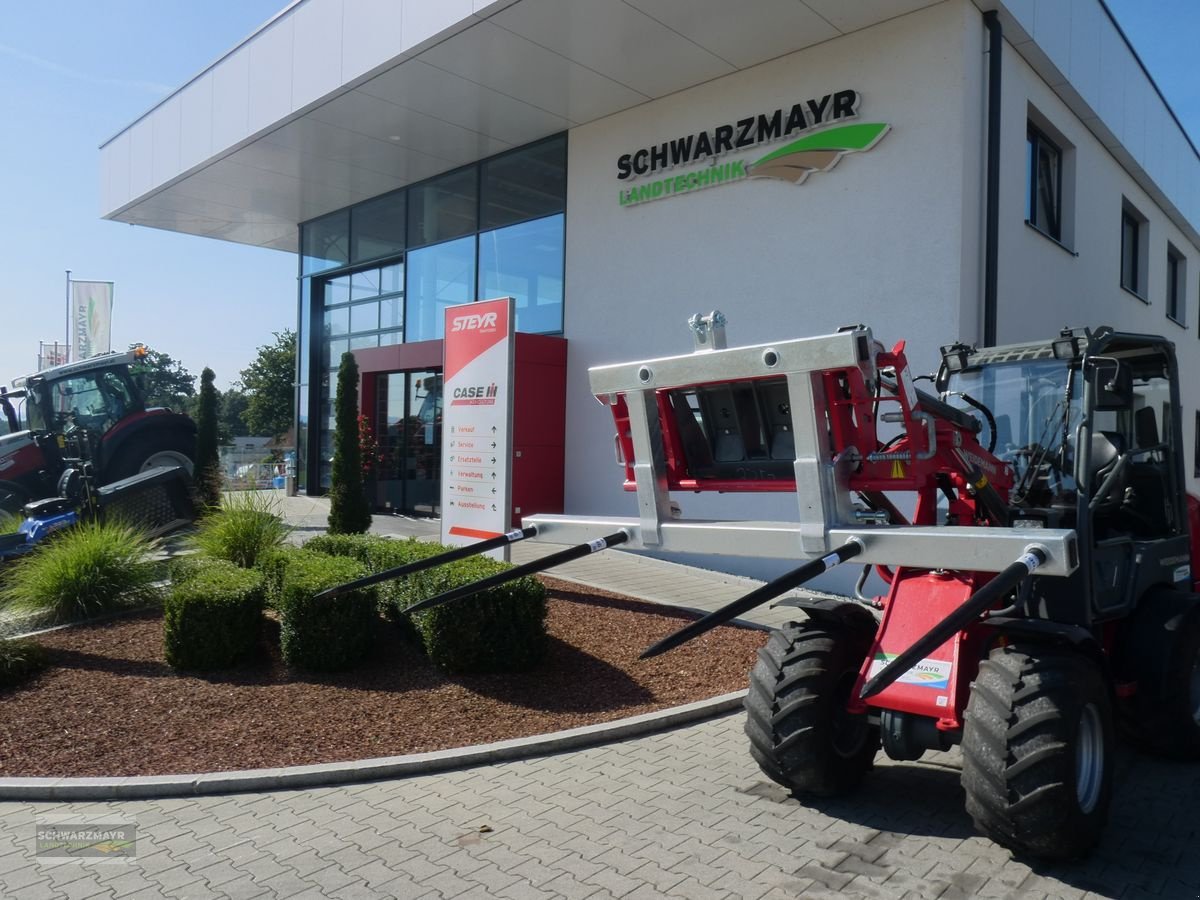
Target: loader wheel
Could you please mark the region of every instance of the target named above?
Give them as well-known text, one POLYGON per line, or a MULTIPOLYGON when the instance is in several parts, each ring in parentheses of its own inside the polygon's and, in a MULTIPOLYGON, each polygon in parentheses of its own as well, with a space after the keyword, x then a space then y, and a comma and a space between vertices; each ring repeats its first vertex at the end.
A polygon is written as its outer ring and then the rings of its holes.
POLYGON ((968 701, 962 744, 963 761, 962 784, 966 794, 966 808, 980 831, 1010 849, 1049 859, 1073 859, 1086 853, 1099 838, 1107 818, 1112 779, 1113 726, 1111 701, 1105 678, 1093 661, 1078 652, 1045 646, 1017 644, 994 648, 981 666, 968 701))
POLYGON ((751 754, 767 777, 801 795, 836 796, 855 789, 871 766, 880 743, 878 728, 870 724, 865 714, 852 716, 845 708, 870 645, 871 635, 841 625, 812 621, 788 624, 773 632, 750 675, 750 688, 744 704, 747 714, 745 729, 751 743, 751 754))

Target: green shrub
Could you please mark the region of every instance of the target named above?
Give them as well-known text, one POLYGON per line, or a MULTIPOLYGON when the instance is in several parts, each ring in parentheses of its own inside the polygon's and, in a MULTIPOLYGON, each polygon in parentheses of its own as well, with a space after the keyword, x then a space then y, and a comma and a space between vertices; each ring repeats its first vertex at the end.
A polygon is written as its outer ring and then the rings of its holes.
POLYGON ((176 669, 209 670, 228 667, 253 655, 258 643, 264 596, 262 574, 256 571, 243 569, 227 561, 204 559, 191 566, 184 579, 176 582, 164 601, 164 648, 166 661, 176 669))
POLYGON ((362 660, 370 649, 374 627, 378 620, 376 591, 371 587, 330 599, 317 601, 313 596, 323 590, 369 574, 366 566, 350 558, 315 554, 310 552, 292 555, 283 567, 282 583, 277 602, 281 626, 280 636, 282 656, 287 663, 298 668, 322 671, 335 671, 350 668, 362 660))
POLYGON ((372 519, 363 481, 363 466, 358 417, 359 370, 353 353, 347 351, 342 354, 338 370, 334 403, 335 425, 333 440, 334 453, 331 465, 330 510, 328 517, 329 533, 342 534, 364 533, 369 529, 372 519))
POLYGON ((158 545, 135 528, 120 522, 85 522, 62 532, 6 566, 0 591, 0 603, 15 613, 40 614, 57 621, 83 618, 156 600, 158 596, 154 583, 158 575, 151 559, 158 545))
POLYGON ((204 555, 212 558, 228 560, 244 568, 253 568, 259 555, 282 544, 293 529, 284 523, 276 511, 277 505, 269 494, 251 491, 224 496, 219 507, 203 517, 190 543, 204 555))
POLYGON ((27 680, 47 665, 45 652, 41 646, 31 640, 23 639, 0 639, 0 689, 13 687, 27 680))
MULTIPOLYGON (((514 671, 526 671, 542 660, 546 648, 546 590, 540 582, 528 576, 473 596, 408 617, 401 610, 421 600, 509 569, 512 565, 483 557, 473 557, 433 568, 396 581, 391 596, 393 615, 411 618, 431 662, 450 673, 514 671)), ((449 548, 434 544, 424 544, 434 552, 443 552, 449 548)))
POLYGON ((255 569, 263 576, 265 602, 268 608, 278 609, 281 594, 284 574, 289 563, 296 559, 320 558, 325 555, 303 548, 285 544, 260 554, 256 562, 255 569))
POLYGON ((222 496, 222 484, 218 446, 218 395, 214 386, 215 374, 206 366, 202 371, 196 423, 197 431, 194 461, 194 482, 198 504, 202 509, 209 510, 216 509, 220 504, 222 496))
POLYGON ((23 520, 21 516, 13 514, 0 510, 0 535, 14 533, 18 531, 23 520))
POLYGON ((304 542, 303 549, 332 556, 339 556, 352 558, 368 566, 373 571, 377 571, 372 565, 372 558, 377 552, 376 545, 394 542, 378 535, 364 534, 337 534, 330 533, 316 536, 304 542))

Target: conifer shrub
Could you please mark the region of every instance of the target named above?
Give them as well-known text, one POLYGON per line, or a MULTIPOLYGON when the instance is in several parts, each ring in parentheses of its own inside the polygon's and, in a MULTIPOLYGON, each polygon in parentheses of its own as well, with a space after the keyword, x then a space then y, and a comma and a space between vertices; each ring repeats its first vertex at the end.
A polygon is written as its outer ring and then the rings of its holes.
POLYGON ((340 360, 334 404, 335 418, 335 429, 333 437, 334 454, 332 462, 328 529, 331 534, 359 534, 367 531, 371 523, 371 516, 363 479, 363 463, 359 437, 358 404, 359 370, 353 353, 344 352, 340 360))

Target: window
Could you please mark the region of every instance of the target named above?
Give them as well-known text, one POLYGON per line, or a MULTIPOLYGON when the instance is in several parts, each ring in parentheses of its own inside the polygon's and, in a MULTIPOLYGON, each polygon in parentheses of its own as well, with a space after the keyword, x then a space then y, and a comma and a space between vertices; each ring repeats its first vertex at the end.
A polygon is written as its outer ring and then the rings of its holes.
POLYGON ((1181 325, 1185 325, 1186 305, 1184 300, 1186 279, 1186 259, 1174 246, 1168 244, 1167 253, 1166 292, 1166 313, 1169 318, 1181 325))
POLYGON ((349 214, 345 210, 311 222, 302 227, 302 271, 305 275, 345 265, 349 262, 349 214))
POLYGON ((479 237, 479 300, 510 296, 515 298, 517 331, 533 333, 560 333, 563 329, 563 215, 559 214, 483 233, 479 237))
POLYGON ((475 253, 476 237, 472 236, 411 251, 407 258, 408 283, 406 292, 405 341, 410 342, 442 338, 444 334, 444 309, 448 306, 472 302, 475 298, 475 253))
POLYGON ((406 208, 404 192, 396 192, 358 205, 351 210, 351 262, 359 262, 396 254, 405 248, 405 214, 406 208))
POLYGON ((1124 202, 1122 211, 1121 228, 1120 286, 1144 300, 1146 297, 1146 255, 1147 251, 1145 235, 1146 220, 1130 203, 1124 202))
POLYGON ((409 191, 408 240, 410 246, 419 246, 459 237, 477 231, 477 167, 469 167, 434 179, 409 191))
POLYGON ((502 155, 483 163, 481 175, 481 229, 486 230, 562 212, 565 208, 566 194, 566 143, 558 138, 502 155))
POLYGON ((1026 219, 1031 225, 1057 241, 1063 241, 1063 151, 1033 124, 1029 124, 1027 130, 1027 178, 1026 219))

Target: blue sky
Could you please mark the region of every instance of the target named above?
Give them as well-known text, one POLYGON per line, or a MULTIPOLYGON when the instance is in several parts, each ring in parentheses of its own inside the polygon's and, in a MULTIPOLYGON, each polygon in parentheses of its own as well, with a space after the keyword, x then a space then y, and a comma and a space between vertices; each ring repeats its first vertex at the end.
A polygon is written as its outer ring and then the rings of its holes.
MULTIPOLYGON (((234 379, 272 332, 295 323, 295 260, 293 255, 100 220, 98 145, 283 8, 284 0, 65 0, 37 3, 0 0, 5 22, 0 35, 0 251, 5 276, 0 287, 0 379, 6 380, 34 369, 38 339, 61 339, 64 331, 65 269, 80 279, 115 280, 114 347, 140 340, 181 360, 194 373, 211 365, 221 386, 234 379)), ((1194 0, 1109 0, 1109 5, 1189 133, 1200 144, 1200 76, 1195 58, 1200 42, 1200 4, 1194 0)))

